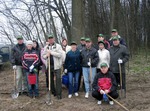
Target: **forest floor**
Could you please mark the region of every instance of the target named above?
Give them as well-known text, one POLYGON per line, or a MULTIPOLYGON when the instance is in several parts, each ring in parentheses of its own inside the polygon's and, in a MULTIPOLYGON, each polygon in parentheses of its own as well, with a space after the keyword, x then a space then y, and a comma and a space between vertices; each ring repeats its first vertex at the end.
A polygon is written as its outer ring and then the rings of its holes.
MULTIPOLYGON (((63 88, 62 97, 61 101, 52 96, 53 104, 49 106, 45 104, 47 90, 46 92, 45 81, 45 76, 44 74, 40 74, 39 81, 39 87, 40 97, 37 99, 32 99, 24 95, 19 96, 17 99, 12 99, 10 93, 13 88, 13 70, 9 67, 6 68, 4 65, 5 68, 2 67, 0 70, 0 111, 123 111, 125 110, 116 103, 112 106, 106 103, 102 103, 102 105, 97 105, 97 101, 93 98, 90 95, 89 99, 85 99, 84 96, 84 91, 80 91, 78 97, 73 96, 70 100, 67 97, 67 89, 63 88)), ((127 95, 125 99, 117 99, 121 104, 125 106, 131 111, 150 111, 150 66, 150 56, 146 57, 142 55, 139 55, 134 57, 134 59, 130 59, 129 65, 127 62, 127 91, 126 95, 127 95)))

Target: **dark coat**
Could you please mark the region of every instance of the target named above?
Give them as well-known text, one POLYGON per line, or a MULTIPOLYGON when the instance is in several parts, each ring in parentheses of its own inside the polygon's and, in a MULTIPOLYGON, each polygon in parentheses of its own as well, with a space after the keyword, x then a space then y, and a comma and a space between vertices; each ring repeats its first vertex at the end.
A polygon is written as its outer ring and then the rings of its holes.
POLYGON ((81 69, 81 56, 79 50, 76 50, 74 53, 72 50, 70 51, 66 54, 65 65, 64 63, 64 68, 67 69, 68 72, 74 72, 82 70, 81 69))
POLYGON ((110 56, 110 68, 113 73, 119 73, 119 67, 118 60, 119 58, 123 60, 123 63, 121 65, 122 73, 125 73, 125 64, 129 59, 129 52, 127 48, 123 45, 120 44, 119 46, 111 46, 110 50, 109 48, 110 56))
POLYGON ((81 61, 82 67, 89 67, 87 63, 89 62, 89 58, 91 58, 91 66, 93 67, 97 67, 98 61, 99 63, 99 58, 97 50, 93 47, 92 47, 89 49, 86 48, 81 51, 81 55, 82 63, 81 61))
POLYGON ((84 45, 80 44, 77 46, 77 49, 81 52, 85 47, 85 43, 84 45))
MULTIPOLYGON (((109 71, 105 74, 104 74, 101 72, 97 73, 94 79, 92 86, 94 90, 100 91, 101 89, 104 90, 106 89, 101 88, 99 85, 101 80, 105 79, 106 81, 107 79, 111 81, 108 82, 110 82, 111 86, 109 90, 110 92, 115 91, 116 91, 117 87, 117 85, 115 77, 111 71, 109 71)), ((105 87, 108 87, 106 85, 108 84, 104 84, 105 87)))
POLYGON ((20 45, 18 44, 17 44, 12 48, 11 55, 11 61, 12 65, 22 65, 22 57, 24 50, 25 52, 26 47, 24 43, 20 45))

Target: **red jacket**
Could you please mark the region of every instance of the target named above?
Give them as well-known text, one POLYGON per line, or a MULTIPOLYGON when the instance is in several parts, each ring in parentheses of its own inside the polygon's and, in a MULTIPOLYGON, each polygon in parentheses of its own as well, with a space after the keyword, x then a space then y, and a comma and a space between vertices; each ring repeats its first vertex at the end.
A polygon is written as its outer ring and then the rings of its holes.
POLYGON ((102 90, 100 89, 105 90, 109 90, 110 92, 110 89, 112 86, 111 78, 99 78, 98 81, 99 90, 102 90))

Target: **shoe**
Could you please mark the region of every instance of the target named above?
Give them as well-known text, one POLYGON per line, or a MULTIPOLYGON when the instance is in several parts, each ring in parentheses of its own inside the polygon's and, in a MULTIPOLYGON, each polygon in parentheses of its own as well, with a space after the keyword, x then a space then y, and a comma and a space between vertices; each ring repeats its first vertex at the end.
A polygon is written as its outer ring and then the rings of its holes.
POLYGON ((88 92, 85 94, 85 98, 88 98, 89 97, 89 93, 88 92))
POLYGON ((112 105, 115 103, 113 101, 109 101, 109 104, 112 105))
POLYGON ((103 102, 99 101, 97 103, 98 105, 102 105, 100 104, 103 102))
POLYGON ((75 96, 79 96, 79 95, 76 91, 75 96))
POLYGON ((72 98, 72 94, 70 94, 69 93, 68 98, 72 98))

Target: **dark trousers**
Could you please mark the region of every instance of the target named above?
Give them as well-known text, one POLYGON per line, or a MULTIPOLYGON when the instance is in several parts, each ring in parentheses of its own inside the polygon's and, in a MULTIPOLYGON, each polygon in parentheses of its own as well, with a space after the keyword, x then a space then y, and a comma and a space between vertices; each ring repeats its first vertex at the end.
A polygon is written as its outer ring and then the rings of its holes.
MULTIPOLYGON (((102 94, 96 90, 95 89, 92 93, 92 96, 98 100, 99 100, 99 101, 103 99, 103 94, 102 94)), ((118 95, 117 91, 113 91, 107 94, 109 95, 113 98, 115 99, 118 98, 119 95, 118 95)), ((110 97, 109 100, 111 101, 110 97)))
MULTIPOLYGON (((122 90, 123 88, 126 92, 126 77, 125 73, 122 73, 122 90)), ((114 73, 114 75, 116 79, 117 84, 120 85, 120 73, 114 73)))
MULTIPOLYGON (((51 80, 50 78, 51 90, 52 94, 56 95, 58 98, 59 99, 61 99, 62 93, 61 95, 62 91, 61 86, 62 86, 61 79, 61 69, 56 70, 52 69, 51 68, 50 76, 51 80), (54 76, 56 76, 56 79, 55 77, 56 80, 54 80, 54 76)), ((46 85, 48 89, 49 86, 49 78, 48 69, 46 72, 46 85)))

